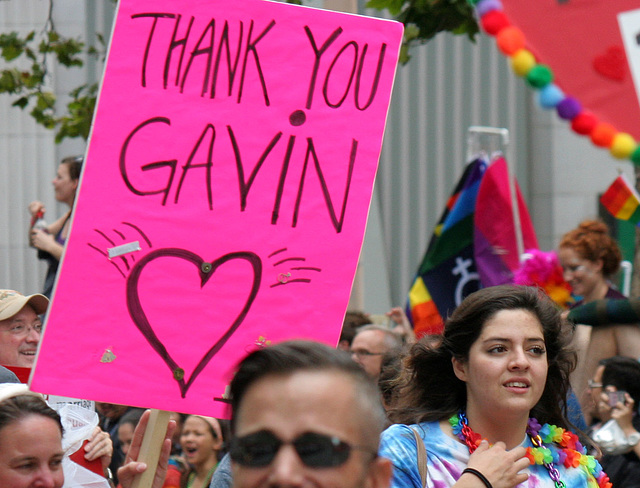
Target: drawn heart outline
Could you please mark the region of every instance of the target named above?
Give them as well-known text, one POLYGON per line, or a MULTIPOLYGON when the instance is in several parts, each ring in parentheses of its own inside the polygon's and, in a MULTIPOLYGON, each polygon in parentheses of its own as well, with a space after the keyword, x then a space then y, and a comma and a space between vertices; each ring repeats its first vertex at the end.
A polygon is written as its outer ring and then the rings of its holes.
MULTIPOLYGON (((539 63, 534 54, 529 50, 527 40, 522 30, 514 24, 506 13, 501 0, 468 0, 473 4, 482 29, 488 34, 495 37, 500 51, 511 59, 512 68, 517 75, 523 77, 531 87, 539 91, 539 102, 544 109, 556 109, 559 117, 570 123, 572 130, 580 135, 589 137, 594 145, 608 149, 613 156, 619 159, 629 159, 636 165, 640 165, 640 145, 630 133, 620 131, 612 124, 601 120, 595 114, 584 108, 580 100, 573 96, 567 95, 553 82, 554 74, 549 66, 539 63)), ((529 22, 538 17, 549 20, 549 13, 541 3, 535 2, 536 12, 530 11, 529 22)), ((503 1, 513 7, 516 0, 503 1)), ((566 9, 568 2, 561 2, 566 9)), ((550 0, 544 3, 554 3, 550 0)))
POLYGON ((222 348, 244 320, 254 301, 260 288, 262 273, 262 262, 257 254, 247 251, 234 252, 223 255, 211 263, 207 263, 202 257, 188 250, 176 248, 163 248, 150 252, 136 263, 128 277, 126 287, 127 305, 130 316, 137 327, 152 347, 170 369, 179 387, 183 399, 191 385, 214 356, 222 348), (199 361, 186 382, 184 376, 176 373, 183 370, 171 356, 153 329, 140 302, 138 287, 141 274, 146 265, 157 259, 165 257, 173 257, 190 262, 196 266, 201 281, 200 285, 202 289, 219 267, 227 262, 238 259, 245 260, 252 266, 253 274, 253 283, 244 305, 233 322, 223 335, 218 339, 199 361))

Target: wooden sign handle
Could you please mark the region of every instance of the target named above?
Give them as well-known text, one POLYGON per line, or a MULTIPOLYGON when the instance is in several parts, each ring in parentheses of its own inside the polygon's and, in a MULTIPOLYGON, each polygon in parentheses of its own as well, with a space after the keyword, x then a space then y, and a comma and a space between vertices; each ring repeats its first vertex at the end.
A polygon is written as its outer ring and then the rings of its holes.
POLYGON ((146 463, 147 469, 134 478, 131 488, 151 488, 165 437, 171 413, 172 412, 152 409, 144 436, 137 461, 146 463))

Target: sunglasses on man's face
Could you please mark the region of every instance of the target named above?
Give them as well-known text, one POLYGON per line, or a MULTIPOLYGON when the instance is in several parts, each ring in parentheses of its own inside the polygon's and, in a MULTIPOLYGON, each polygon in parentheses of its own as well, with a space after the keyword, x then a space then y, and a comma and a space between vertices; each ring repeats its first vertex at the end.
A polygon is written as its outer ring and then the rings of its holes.
POLYGON ((292 441, 285 442, 269 431, 263 430, 241 437, 232 440, 229 453, 232 460, 240 465, 248 467, 266 467, 272 462, 283 445, 291 444, 304 465, 313 468, 326 468, 339 466, 345 463, 354 449, 371 451, 365 448, 357 446, 352 446, 336 437, 312 432, 303 433, 292 441))

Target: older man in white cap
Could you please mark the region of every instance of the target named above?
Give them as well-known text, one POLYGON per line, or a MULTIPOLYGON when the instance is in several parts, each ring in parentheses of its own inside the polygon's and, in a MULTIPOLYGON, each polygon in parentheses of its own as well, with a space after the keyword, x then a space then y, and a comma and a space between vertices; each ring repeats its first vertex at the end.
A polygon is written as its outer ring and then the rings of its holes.
POLYGON ((31 368, 34 363, 42 329, 42 322, 40 316, 45 313, 49 304, 49 300, 44 295, 36 294, 25 296, 17 291, 0 289, 0 365, 31 368))

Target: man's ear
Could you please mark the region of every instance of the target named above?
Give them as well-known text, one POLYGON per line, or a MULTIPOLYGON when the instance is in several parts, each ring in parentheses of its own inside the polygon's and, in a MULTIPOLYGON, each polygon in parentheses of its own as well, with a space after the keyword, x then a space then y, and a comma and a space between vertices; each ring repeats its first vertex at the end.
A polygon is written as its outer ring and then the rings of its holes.
POLYGON ((367 488, 390 488, 393 471, 393 465, 389 459, 382 457, 377 457, 369 466, 369 471, 367 475, 367 488))
POLYGON ((459 359, 453 357, 451 359, 454 372, 457 378, 464 382, 468 381, 467 380, 466 363, 459 359))

